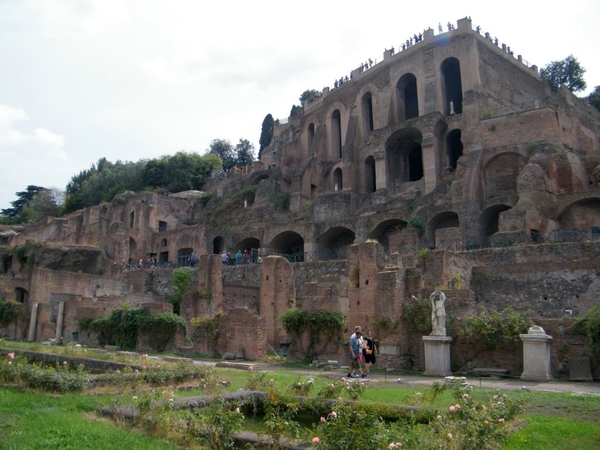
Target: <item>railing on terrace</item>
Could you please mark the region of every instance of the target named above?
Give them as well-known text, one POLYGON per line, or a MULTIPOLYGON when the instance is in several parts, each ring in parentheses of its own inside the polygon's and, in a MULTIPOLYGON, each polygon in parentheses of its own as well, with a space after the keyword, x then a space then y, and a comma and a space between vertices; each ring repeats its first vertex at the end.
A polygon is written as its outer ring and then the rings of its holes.
POLYGON ((492 239, 489 235, 484 242, 479 241, 475 238, 442 240, 434 245, 428 242, 422 242, 417 245, 398 245, 397 251, 400 256, 404 256, 414 254, 423 248, 452 251, 467 251, 479 249, 507 247, 519 245, 529 245, 552 244, 586 242, 593 242, 600 241, 600 226, 595 226, 585 230, 575 229, 555 230, 551 231, 546 234, 536 231, 530 233, 522 232, 505 236, 499 239, 492 239))

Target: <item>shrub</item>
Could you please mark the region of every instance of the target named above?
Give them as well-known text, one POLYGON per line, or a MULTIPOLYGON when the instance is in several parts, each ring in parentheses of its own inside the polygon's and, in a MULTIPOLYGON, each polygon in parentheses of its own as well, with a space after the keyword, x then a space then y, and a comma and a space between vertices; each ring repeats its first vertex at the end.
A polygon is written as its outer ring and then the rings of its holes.
POLYGON ((426 227, 424 222, 423 219, 415 217, 410 217, 407 223, 407 227, 410 228, 415 229, 417 232, 418 236, 423 236, 426 227))
POLYGON ((496 348, 498 342, 511 343, 520 341, 519 335, 527 332, 530 327, 534 325, 530 317, 530 310, 522 314, 513 311, 512 306, 502 311, 490 310, 484 310, 478 315, 471 316, 464 319, 463 323, 458 328, 459 336, 464 336, 476 344, 491 349, 496 348))

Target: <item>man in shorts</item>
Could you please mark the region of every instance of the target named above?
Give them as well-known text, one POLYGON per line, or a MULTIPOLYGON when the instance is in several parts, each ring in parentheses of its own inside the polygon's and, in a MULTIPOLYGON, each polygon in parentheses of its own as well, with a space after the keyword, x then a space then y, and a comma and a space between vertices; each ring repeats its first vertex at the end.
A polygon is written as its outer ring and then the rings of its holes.
POLYGON ((362 335, 360 331, 356 331, 351 337, 349 346, 350 350, 350 357, 351 359, 350 370, 347 376, 350 378, 355 377, 360 377, 364 378, 365 376, 362 372, 359 359, 362 351, 361 345, 361 341, 362 335), (354 376, 353 373, 358 373, 358 375, 354 376))

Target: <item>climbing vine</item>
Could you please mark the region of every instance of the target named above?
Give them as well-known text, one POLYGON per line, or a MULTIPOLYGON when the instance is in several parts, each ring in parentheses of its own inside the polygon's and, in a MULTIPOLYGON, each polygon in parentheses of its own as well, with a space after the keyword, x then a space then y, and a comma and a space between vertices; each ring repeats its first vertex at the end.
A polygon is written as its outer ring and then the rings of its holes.
POLYGON ((186 320, 173 313, 162 313, 152 317, 147 311, 141 308, 136 309, 118 308, 111 311, 108 317, 91 320, 85 317, 78 322, 82 330, 88 329, 97 334, 99 345, 114 345, 124 350, 133 350, 137 348, 138 336, 141 331, 150 338, 150 346, 156 351, 164 351, 169 343, 174 339, 177 330, 181 327, 185 331, 186 341, 190 341, 186 320))
POLYGON ((221 326, 225 315, 222 311, 218 311, 212 315, 208 315, 201 317, 192 318, 191 321, 192 326, 197 330, 202 330, 207 336, 211 344, 212 350, 214 354, 218 354, 218 340, 221 334, 221 326))
POLYGON ((587 336, 595 355, 600 355, 600 305, 597 305, 590 309, 586 316, 575 323, 576 328, 582 328, 587 336))
POLYGON ((339 345, 343 338, 343 334, 347 327, 347 318, 339 311, 327 311, 323 310, 309 311, 297 308, 289 309, 278 317, 284 328, 303 355, 306 361, 311 361, 323 353, 330 343, 339 345))
POLYGON ((7 326, 17 318, 28 319, 29 313, 27 306, 18 302, 0 299, 0 325, 7 326))
POLYGON ((528 329, 534 324, 530 317, 532 312, 528 311, 521 313, 515 312, 511 306, 502 311, 490 310, 484 310, 480 314, 465 318, 462 324, 458 326, 458 335, 466 337, 476 344, 491 349, 496 348, 499 343, 511 343, 518 342, 521 334, 527 333, 528 329))

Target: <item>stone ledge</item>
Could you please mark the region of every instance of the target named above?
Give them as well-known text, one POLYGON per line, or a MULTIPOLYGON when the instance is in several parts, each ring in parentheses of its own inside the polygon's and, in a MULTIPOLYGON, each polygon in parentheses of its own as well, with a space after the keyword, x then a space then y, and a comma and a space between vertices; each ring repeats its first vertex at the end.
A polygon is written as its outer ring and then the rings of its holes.
POLYGON ((506 377, 510 373, 510 369, 498 368, 474 368, 471 372, 473 376, 486 377, 506 377))

